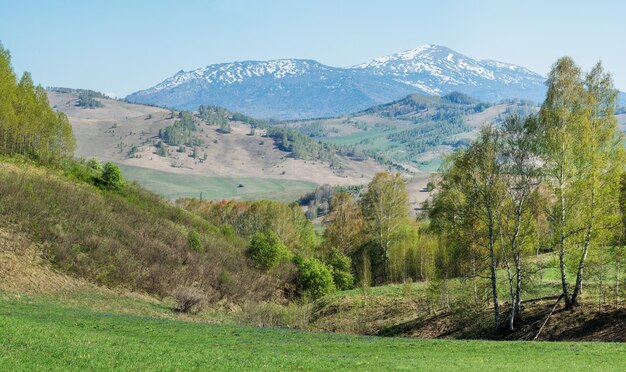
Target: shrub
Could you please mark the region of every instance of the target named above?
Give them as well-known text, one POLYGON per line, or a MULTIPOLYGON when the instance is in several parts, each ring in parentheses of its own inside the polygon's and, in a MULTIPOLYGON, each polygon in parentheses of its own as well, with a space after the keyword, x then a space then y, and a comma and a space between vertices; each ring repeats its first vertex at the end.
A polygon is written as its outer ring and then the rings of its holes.
POLYGON ((334 282, 337 288, 344 290, 353 288, 354 284, 354 277, 351 272, 351 262, 350 258, 344 255, 337 249, 333 248, 327 260, 328 265, 332 268, 332 273, 334 282))
POLYGON ((115 163, 107 162, 104 167, 101 179, 100 186, 105 189, 116 191, 123 189, 126 183, 123 177, 119 168, 115 163))
POLYGON ((175 311, 186 313, 192 313, 194 314, 200 312, 207 302, 207 296, 201 291, 195 288, 191 287, 179 287, 174 291, 172 295, 174 298, 176 304, 175 311))
POLYGON ((226 223, 219 226, 219 230, 221 234, 225 237, 230 239, 234 239, 237 235, 236 231, 232 225, 226 223))
POLYGON ((260 268, 268 270, 277 266, 288 255, 288 251, 276 233, 270 230, 263 232, 258 232, 252 236, 248 249, 248 254, 254 263, 260 268))
POLYGON ((204 252, 205 249, 202 243, 200 234, 196 231, 191 229, 188 235, 188 244, 190 249, 196 252, 204 252))
POLYGON ((294 260, 298 270, 298 276, 301 294, 310 296, 313 300, 321 297, 336 290, 332 272, 332 269, 320 261, 314 258, 303 258, 299 257, 294 260))
POLYGON ((91 169, 98 173, 98 174, 102 174, 104 171, 104 169, 101 163, 95 158, 91 158, 86 162, 86 166, 91 169))
POLYGON ((85 162, 77 161, 69 161, 64 163, 64 171, 66 175, 75 180, 88 183, 99 185, 104 169, 103 167, 97 160, 93 158, 85 162))

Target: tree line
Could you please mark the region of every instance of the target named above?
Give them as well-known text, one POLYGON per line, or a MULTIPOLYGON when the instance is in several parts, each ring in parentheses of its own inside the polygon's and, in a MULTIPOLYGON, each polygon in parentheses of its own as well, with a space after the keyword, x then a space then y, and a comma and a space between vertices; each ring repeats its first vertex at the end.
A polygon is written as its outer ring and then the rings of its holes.
POLYGON ((65 114, 53 111, 50 107, 45 89, 40 86, 35 86, 29 73, 25 72, 19 80, 13 71, 9 52, 0 45, 0 153, 7 155, 19 154, 44 163, 52 163, 72 155, 75 147, 75 140, 72 132, 72 128, 65 114))

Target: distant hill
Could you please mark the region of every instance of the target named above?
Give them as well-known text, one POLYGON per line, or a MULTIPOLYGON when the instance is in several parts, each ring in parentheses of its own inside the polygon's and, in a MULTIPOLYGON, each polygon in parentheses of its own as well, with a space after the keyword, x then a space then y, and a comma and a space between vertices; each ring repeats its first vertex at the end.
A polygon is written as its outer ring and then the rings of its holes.
POLYGON ((215 107, 205 107, 203 111, 194 115, 190 124, 181 118, 179 112, 155 107, 102 98, 95 98, 102 103, 102 107, 87 110, 77 106, 78 92, 61 93, 49 90, 48 94, 51 105, 68 116, 77 140, 76 154, 85 158, 95 157, 120 164, 127 175, 167 197, 199 196, 202 191, 205 198, 243 198, 247 199, 266 198, 284 200, 294 200, 319 184, 366 184, 376 172, 388 169, 371 159, 354 159, 340 154, 297 132, 284 129, 288 143, 283 143, 282 129, 266 129, 268 123, 215 107))
POLYGON ((292 121, 279 124, 296 130, 318 141, 335 145, 345 154, 354 157, 375 158, 380 162, 411 172, 424 171, 429 172, 435 170, 444 155, 449 153, 455 148, 466 146, 475 137, 481 125, 500 121, 508 113, 526 114, 538 110, 532 101, 516 100, 508 100, 493 104, 479 100, 459 92, 452 92, 440 97, 423 94, 412 94, 392 102, 373 106, 354 114, 332 118, 292 121))
POLYGON ((152 88, 136 92, 126 97, 128 101, 195 111, 200 105, 213 104, 260 118, 295 119, 337 116, 363 110, 374 105, 393 101, 412 93, 444 95, 453 91, 460 92, 484 101, 496 101, 507 98, 520 98, 538 101, 542 100, 545 93, 544 78, 540 75, 522 67, 507 63, 492 61, 478 61, 442 46, 426 45, 411 50, 373 59, 369 62, 346 68, 331 67, 312 60, 289 59, 269 61, 250 61, 216 64, 190 71, 180 71, 152 88))

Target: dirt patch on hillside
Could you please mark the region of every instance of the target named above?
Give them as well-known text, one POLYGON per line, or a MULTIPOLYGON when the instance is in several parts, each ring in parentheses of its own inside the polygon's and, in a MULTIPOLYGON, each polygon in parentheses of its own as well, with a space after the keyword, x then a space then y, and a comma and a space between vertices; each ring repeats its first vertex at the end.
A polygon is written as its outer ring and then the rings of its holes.
POLYGON ((25 236, 10 228, 0 228, 0 291, 15 293, 52 293, 60 291, 72 291, 95 287, 83 281, 57 272, 50 265, 42 256, 41 246, 34 243, 25 236))

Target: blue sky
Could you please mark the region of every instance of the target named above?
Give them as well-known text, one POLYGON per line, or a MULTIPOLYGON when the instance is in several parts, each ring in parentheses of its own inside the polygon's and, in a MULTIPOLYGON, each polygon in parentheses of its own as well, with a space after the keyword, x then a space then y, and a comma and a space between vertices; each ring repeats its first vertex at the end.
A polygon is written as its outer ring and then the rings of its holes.
POLYGON ((117 1, 62 1, 0 0, 0 40, 12 53, 13 65, 17 72, 30 71, 35 81, 43 85, 89 88, 121 96, 154 85, 181 69, 188 70, 215 63, 243 60, 260 60, 280 58, 310 58, 334 66, 348 66, 423 44, 440 44, 477 59, 492 59, 519 64, 544 75, 559 56, 570 55, 586 70, 599 59, 612 74, 620 90, 626 90, 626 6, 624 1, 452 1, 446 0, 428 1, 276 0, 240 1, 217 0, 193 1, 117 1))

